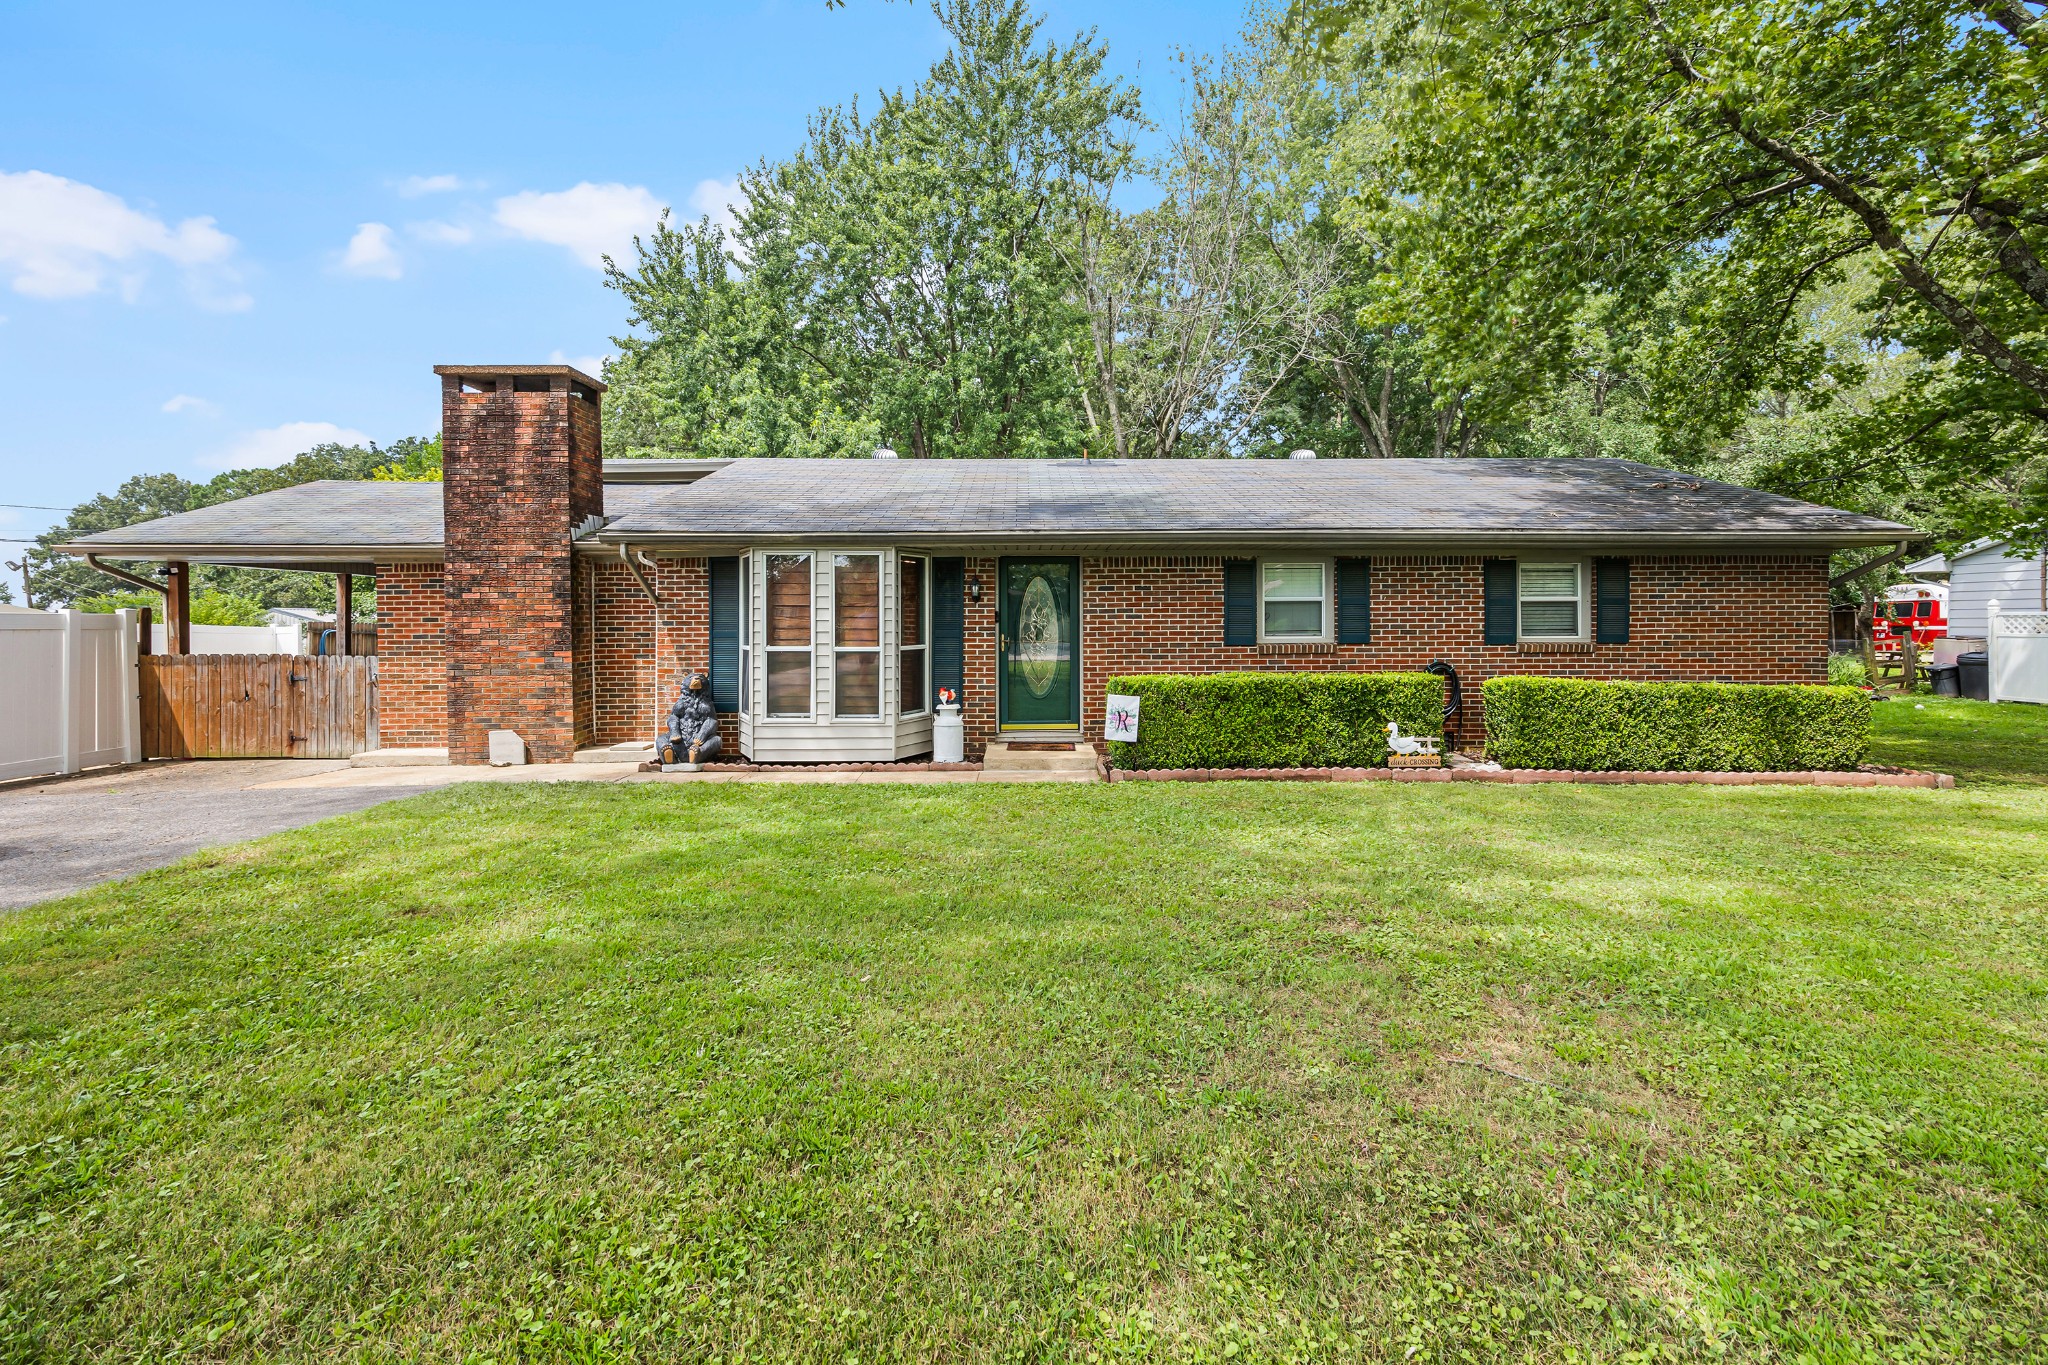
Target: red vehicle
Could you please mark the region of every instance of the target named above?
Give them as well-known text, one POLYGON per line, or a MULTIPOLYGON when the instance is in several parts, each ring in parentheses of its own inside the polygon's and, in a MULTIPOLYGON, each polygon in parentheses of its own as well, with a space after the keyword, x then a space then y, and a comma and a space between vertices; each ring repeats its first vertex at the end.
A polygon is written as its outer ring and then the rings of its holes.
POLYGON ((1900 587, 1889 590, 1893 595, 1873 601, 1872 628, 1873 646, 1878 653, 1895 653, 1909 630, 1918 650, 1924 651, 1936 640, 1946 637, 1947 630, 1946 602, 1935 590, 1923 587, 1900 587))

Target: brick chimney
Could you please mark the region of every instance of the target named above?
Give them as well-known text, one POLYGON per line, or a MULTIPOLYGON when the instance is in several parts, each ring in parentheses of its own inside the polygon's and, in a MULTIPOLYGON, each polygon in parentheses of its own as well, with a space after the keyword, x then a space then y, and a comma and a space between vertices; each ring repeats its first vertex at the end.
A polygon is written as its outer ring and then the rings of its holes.
POLYGON ((435 366, 443 387, 444 609, 447 733, 451 763, 487 763, 490 730, 514 729, 527 741, 533 762, 571 762, 578 740, 577 606, 573 585, 571 540, 577 526, 603 513, 599 397, 606 386, 565 365, 435 366))

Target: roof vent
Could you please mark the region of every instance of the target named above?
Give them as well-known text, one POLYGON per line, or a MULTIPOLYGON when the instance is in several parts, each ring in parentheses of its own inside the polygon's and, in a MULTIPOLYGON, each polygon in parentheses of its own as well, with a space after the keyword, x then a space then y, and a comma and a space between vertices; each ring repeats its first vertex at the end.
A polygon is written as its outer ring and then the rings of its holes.
POLYGON ((1287 456, 1291 460, 1313 460, 1317 458, 1316 452, 1311 449, 1295 449, 1287 456))
POLYGON ((872 458, 878 460, 894 460, 899 458, 897 452, 891 448, 885 446, 875 448, 872 454, 872 458))

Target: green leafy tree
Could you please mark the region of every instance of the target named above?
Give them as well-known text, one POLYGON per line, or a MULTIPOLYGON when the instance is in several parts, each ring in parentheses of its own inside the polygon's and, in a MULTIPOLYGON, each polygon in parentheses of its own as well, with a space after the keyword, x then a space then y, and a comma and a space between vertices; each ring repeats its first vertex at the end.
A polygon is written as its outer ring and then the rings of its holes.
POLYGON ((707 221, 675 227, 664 222, 640 248, 637 269, 608 272, 646 336, 617 339, 621 356, 608 368, 607 441, 614 453, 862 455, 884 442, 913 457, 1040 456, 1078 451, 1087 429, 1073 360, 1086 346, 1086 323, 1056 244, 1122 175, 1132 153, 1122 129, 1139 116, 1135 93, 1105 74, 1105 52, 1092 36, 1041 43, 1038 23, 1019 0, 961 0, 933 7, 954 45, 911 92, 882 93, 868 115, 857 104, 821 111, 796 155, 743 173, 732 235, 707 221))
MULTIPOLYGON (((255 599, 213 589, 203 589, 192 594, 191 615, 193 624, 236 626, 261 626, 267 624, 266 606, 255 599)), ((77 610, 95 613, 110 613, 129 608, 149 608, 162 621, 163 599, 161 595, 136 589, 116 593, 98 594, 80 599, 74 605, 77 610)))
POLYGON ((1856 377, 1799 327, 1801 303, 1867 256, 1881 273, 1871 334, 1881 345, 1911 348, 1929 362, 1831 446, 1838 467, 1853 477, 1938 485, 2007 527, 2039 519, 2048 495, 2038 475, 2048 418, 2048 174, 2041 141, 2048 102, 2048 30, 2035 3, 1967 5, 1951 0, 1743 0, 1737 3, 1564 0, 1333 0, 1303 7, 1331 58, 1369 73, 1390 95, 1385 126, 1363 133, 1374 175, 1363 177, 1351 214, 1403 243, 1390 282, 1367 315, 1420 325, 1435 375, 1495 377, 1497 413, 1518 414, 1540 404, 1573 370, 1578 317, 1590 296, 1610 299, 1618 324, 1646 336, 1636 359, 1660 425, 1724 434, 1742 425, 1762 392, 1827 391, 1856 377))

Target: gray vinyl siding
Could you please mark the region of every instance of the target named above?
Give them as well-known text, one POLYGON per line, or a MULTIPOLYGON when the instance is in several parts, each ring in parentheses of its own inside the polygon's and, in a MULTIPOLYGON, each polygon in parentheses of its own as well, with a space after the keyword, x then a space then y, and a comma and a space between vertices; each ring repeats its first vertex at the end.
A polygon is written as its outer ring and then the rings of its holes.
POLYGON ((2007 555, 2004 545, 1995 545, 1955 557, 1951 563, 1948 607, 1949 635, 1981 640, 1988 632, 1988 605, 1995 598, 2005 610, 2048 610, 2041 597, 2042 557, 2022 559, 2007 555))

